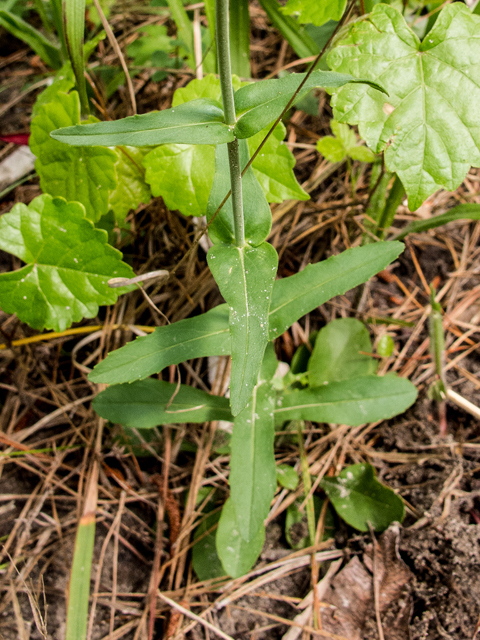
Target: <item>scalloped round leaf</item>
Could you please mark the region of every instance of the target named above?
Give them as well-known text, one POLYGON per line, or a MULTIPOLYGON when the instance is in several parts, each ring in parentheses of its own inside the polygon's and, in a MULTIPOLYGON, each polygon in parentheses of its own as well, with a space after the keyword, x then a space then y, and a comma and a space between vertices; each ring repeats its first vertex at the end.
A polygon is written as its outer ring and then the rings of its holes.
POLYGON ((300 23, 311 23, 317 26, 321 26, 331 20, 339 20, 343 14, 346 4, 346 0, 289 0, 282 10, 282 12, 288 15, 295 15, 300 23))
POLYGON ((151 190, 145 180, 145 171, 142 163, 145 156, 151 150, 131 147, 117 147, 116 151, 118 159, 115 166, 116 174, 116 187, 109 195, 109 206, 113 210, 116 219, 119 223, 123 223, 126 216, 130 210, 134 210, 138 207, 140 203, 148 203, 151 198, 151 190))
MULTIPOLYGON (((102 148, 72 147, 52 139, 49 133, 59 128, 80 124, 80 103, 77 91, 73 91, 69 94, 58 92, 55 101, 40 106, 37 116, 32 120, 30 142, 30 148, 37 158, 35 167, 40 179, 40 184, 43 191, 53 196, 64 197, 68 202, 76 201, 84 205, 87 218, 95 223, 108 212, 109 191, 116 188, 115 170, 116 154, 112 149, 102 148)), ((95 121, 89 118, 89 122, 95 121)))
POLYGON ((473 15, 462 2, 445 6, 432 29, 422 43, 407 25, 402 15, 390 5, 378 4, 364 20, 354 23, 347 36, 329 53, 328 62, 332 69, 380 83, 388 92, 388 97, 366 85, 349 84, 335 91, 332 102, 337 120, 359 125, 360 133, 371 149, 378 153, 384 150, 387 170, 397 173, 406 190, 410 209, 415 210, 438 189, 455 190, 462 182, 471 166, 480 167, 480 65, 480 16, 473 15))
POLYGON ((107 233, 94 227, 86 218, 83 206, 76 202, 67 203, 63 198, 54 198, 45 194, 34 199, 28 206, 22 203, 15 205, 11 211, 0 218, 0 248, 20 258, 27 265, 17 271, 0 274, 0 304, 4 312, 17 314, 20 319, 39 331, 45 328, 61 331, 84 317, 91 318, 97 316, 99 305, 115 304, 119 294, 125 293, 129 288, 112 289, 108 285, 108 280, 113 277, 131 278, 134 274, 131 268, 121 261, 121 253, 107 243, 107 233))

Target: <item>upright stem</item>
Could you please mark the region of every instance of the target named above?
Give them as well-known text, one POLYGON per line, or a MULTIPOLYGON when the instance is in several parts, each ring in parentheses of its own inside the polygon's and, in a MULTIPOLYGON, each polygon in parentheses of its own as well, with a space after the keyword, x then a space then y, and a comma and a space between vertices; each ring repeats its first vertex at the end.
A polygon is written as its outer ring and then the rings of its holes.
MULTIPOLYGON (((229 0, 216 0, 216 36, 218 63, 223 105, 225 117, 225 122, 233 128, 236 122, 234 98, 231 69, 229 35, 229 0)), ((238 139, 228 143, 228 151, 231 181, 232 202, 236 247, 243 247, 245 243, 245 237, 241 169, 238 139)))

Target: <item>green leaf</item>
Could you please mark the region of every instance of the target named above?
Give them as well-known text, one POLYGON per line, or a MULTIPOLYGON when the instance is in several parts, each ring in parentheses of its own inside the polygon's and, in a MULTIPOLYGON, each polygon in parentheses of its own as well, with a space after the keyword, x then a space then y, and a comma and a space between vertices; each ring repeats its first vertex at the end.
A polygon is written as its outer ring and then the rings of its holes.
MULTIPOLYGON (((220 106, 222 104, 221 87, 219 78, 213 74, 207 74, 201 79, 195 79, 191 81, 184 87, 180 88, 175 91, 172 103, 173 107, 202 98, 216 100, 220 106)), ((232 75, 232 84, 235 91, 245 84, 236 75, 232 75)))
POLYGON ((276 281, 270 311, 269 321, 270 339, 274 339, 283 333, 296 321, 312 310, 335 296, 340 295, 364 282, 390 264, 403 250, 403 245, 389 242, 381 242, 366 246, 350 249, 319 263, 308 265, 303 271, 287 278, 276 281))
POLYGON ((59 69, 62 65, 61 55, 59 47, 55 45, 40 32, 18 16, 6 10, 0 10, 0 27, 2 27, 16 37, 23 41, 35 51, 46 64, 54 69, 59 69))
POLYGON ((230 3, 229 19, 230 21, 230 47, 231 67, 232 73, 245 78, 251 77, 250 60, 250 29, 249 0, 236 0, 230 3))
POLYGON ((418 233, 447 224, 453 221, 464 220, 480 220, 480 204, 463 204, 455 207, 444 213, 430 218, 417 221, 411 223, 399 234, 398 239, 402 239, 411 233, 418 233))
POLYGON ((338 423, 356 426, 366 423, 390 418, 403 412, 415 401, 417 394, 416 388, 408 380, 391 376, 382 377, 370 375, 337 382, 331 382, 321 387, 285 393, 278 401, 275 411, 276 424, 281 424, 287 420, 310 420, 315 422, 338 423))
POLYGON ((230 308, 229 331, 230 329, 232 362, 231 373, 231 404, 233 416, 238 415, 247 404, 256 382, 268 340, 269 314, 270 301, 278 263, 278 257, 274 248, 267 242, 255 247, 245 246, 240 248, 232 245, 217 244, 209 250, 207 257, 209 266, 222 294, 230 308))
POLYGON ((231 577, 236 578, 241 576, 248 572, 254 564, 262 550, 265 538, 265 526, 261 526, 254 539, 247 542, 240 535, 235 509, 230 499, 228 499, 223 508, 218 527, 216 537, 216 545, 218 554, 225 570, 231 577))
POLYGON ((224 116, 222 110, 214 100, 201 99, 173 108, 141 115, 132 116, 118 120, 58 129, 50 134, 54 139, 75 146, 113 146, 124 145, 137 147, 154 146, 165 143, 188 144, 219 144, 229 142, 234 139, 233 131, 223 122, 224 116))
POLYGON ((167 0, 171 12, 171 16, 176 24, 178 37, 186 46, 188 53, 188 65, 194 70, 196 66, 195 58, 193 54, 194 48, 193 27, 184 8, 182 0, 167 0))
POLYGON ((394 350, 395 345, 393 340, 391 336, 387 334, 383 334, 378 342, 377 347, 377 353, 382 357, 387 357, 391 356, 394 350))
MULTIPOLYGON (((261 244, 268 236, 271 229, 272 219, 270 208, 266 198, 251 166, 242 178, 243 210, 245 229, 245 238, 248 243, 254 246, 261 244)), ((216 149, 215 176, 208 203, 207 218, 209 222, 215 214, 219 206, 230 189, 230 174, 227 145, 218 145, 216 149)), ((234 243, 235 238, 232 199, 229 198, 209 228, 209 236, 213 243, 223 242, 228 243, 234 243)), ((240 160, 242 168, 246 166, 249 160, 249 152, 246 140, 240 140, 239 144, 240 160)))
POLYGON ((179 386, 160 380, 151 378, 129 384, 111 386, 97 396, 94 400, 92 406, 100 416, 112 422, 142 429, 152 428, 164 424, 173 424, 194 422, 204 422, 212 420, 222 420, 231 421, 232 417, 229 408, 228 399, 211 395, 202 390, 185 385, 179 386))
POLYGON ((346 5, 346 0, 289 0, 282 11, 288 15, 296 15, 300 23, 311 23, 317 26, 321 26, 331 20, 339 21, 344 12, 346 5))
MULTIPOLYGON (((308 200, 310 196, 301 188, 296 179, 293 171, 296 161, 294 155, 283 142, 286 132, 284 124, 280 122, 252 164, 253 171, 269 202, 281 202, 288 199, 303 200, 308 200)), ((248 146, 252 156, 268 132, 266 128, 248 139, 248 146)))
POLYGON ((116 147, 118 159, 115 165, 116 177, 116 186, 114 190, 109 193, 109 206, 113 211, 118 222, 122 223, 130 210, 134 210, 138 207, 140 203, 148 203, 151 198, 151 191, 145 180, 145 172, 142 165, 142 162, 147 152, 145 149, 140 149, 132 147, 116 147))
POLYGON ((322 385, 329 382, 347 380, 363 375, 374 374, 377 369, 377 363, 375 359, 360 352, 371 353, 372 347, 369 333, 363 323, 353 318, 341 318, 332 321, 318 333, 313 351, 308 364, 309 386, 314 387, 322 385))
POLYGON ((230 351, 230 339, 228 327, 228 306, 223 304, 201 315, 158 328, 151 334, 145 337, 140 337, 108 355, 106 359, 99 363, 89 375, 89 380, 98 383, 115 384, 143 379, 162 370, 172 364, 178 364, 193 358, 215 355, 228 355, 230 351))
POLYGON ((377 531, 382 531, 388 528, 395 521, 402 522, 404 517, 404 508, 403 501, 389 488, 379 482, 376 478, 374 468, 368 464, 356 464, 346 468, 336 477, 324 477, 321 482, 321 486, 327 494, 339 516, 354 528, 365 532, 369 530, 369 524, 377 531))
POLYGON ((368 148, 362 145, 358 145, 349 149, 348 154, 351 159, 361 162, 372 163, 375 159, 375 154, 368 148))
POLYGON ((317 149, 328 161, 333 163, 340 162, 346 157, 346 150, 341 140, 331 136, 325 136, 317 141, 317 149))
POLYGON ((215 530, 206 535, 204 533, 218 522, 221 514, 217 512, 208 515, 202 523, 197 528, 194 535, 194 540, 201 538, 194 545, 192 551, 192 562, 195 573, 200 581, 209 580, 226 575, 216 549, 216 532, 215 530))
POLYGON ((51 85, 46 87, 38 96, 32 110, 32 118, 38 115, 41 107, 49 103, 57 101, 59 93, 68 93, 75 85, 75 78, 69 61, 61 67, 56 74, 51 85))
POLYGON ((206 214, 208 200, 214 177, 215 169, 215 147, 208 145, 169 144, 157 147, 146 156, 143 163, 146 170, 145 179, 150 185, 154 196, 162 196, 168 208, 172 210, 179 210, 185 215, 201 216, 206 214))
MULTIPOLYGON (((77 91, 69 94, 58 93, 56 101, 41 106, 36 117, 32 121, 31 128, 30 147, 37 159, 35 167, 40 179, 40 185, 43 191, 52 195, 64 197, 68 201, 78 201, 84 205, 88 219, 97 222, 108 210, 109 191, 115 188, 115 163, 118 157, 112 149, 91 149, 85 148, 73 149, 50 138, 50 132, 59 127, 80 123, 80 105, 77 91)), ((78 125, 82 129, 89 125, 78 125)))
MULTIPOLYGON (((139 338, 108 355, 106 359, 95 367, 89 378, 92 382, 115 384, 137 380, 159 372, 169 365, 208 355, 228 355, 230 351, 230 341, 228 325, 228 305, 221 305, 204 314, 156 329, 152 335, 139 338)), ((380 242, 372 245, 354 248, 316 264, 308 266, 300 273, 285 279, 275 281, 272 294, 272 303, 269 315, 269 340, 274 340, 300 318, 328 300, 364 282, 397 258, 404 248, 399 242, 380 242)))
POLYGON ((286 464, 277 465, 276 469, 277 481, 279 485, 289 490, 293 491, 298 487, 299 478, 297 473, 294 468, 286 464))
POLYGON ((319 53, 319 49, 316 43, 303 28, 299 26, 298 22, 289 16, 283 14, 280 6, 277 0, 260 0, 261 5, 271 22, 278 30, 284 39, 288 42, 299 58, 305 58, 319 53))
POLYGON ((96 524, 94 515, 83 515, 80 521, 76 533, 72 567, 70 575, 68 595, 66 628, 65 633, 65 640, 79 640, 87 637, 87 626, 90 590, 90 580, 94 549, 96 524))
POLYGON ((88 113, 89 110, 86 90, 85 67, 83 51, 85 24, 85 16, 86 0, 63 0, 62 4, 63 10, 63 18, 66 44, 71 64, 75 75, 77 88, 79 93, 82 111, 88 113))
POLYGON ((121 261, 121 253, 107 244, 107 233, 94 227, 85 217, 84 209, 80 203, 70 202, 44 194, 36 198, 27 206, 21 203, 15 205, 11 211, 0 218, 0 249, 11 253, 28 264, 17 271, 0 274, 0 303, 4 312, 17 314, 20 319, 39 331, 45 328, 61 331, 84 317, 91 318, 97 315, 99 305, 113 304, 126 289, 113 289, 108 286, 108 280, 113 277, 133 278, 132 269, 121 261))
POLYGON ((480 167, 480 113, 477 107, 480 100, 480 79, 478 65, 480 17, 473 15, 463 3, 454 3, 443 8, 433 28, 422 43, 406 24, 401 14, 391 6, 379 3, 367 18, 354 24, 345 39, 329 53, 328 62, 333 69, 381 83, 388 90, 389 98, 364 85, 350 85, 335 92, 332 102, 336 119, 359 125, 360 134, 377 154, 384 150, 387 170, 397 173, 407 191, 410 210, 415 210, 439 188, 454 190, 460 185, 471 165, 480 167))
POLYGON ((255 386, 247 406, 236 416, 231 440, 231 456, 229 481, 230 487, 230 500, 236 512, 236 520, 241 537, 248 542, 253 541, 268 515, 270 506, 276 487, 276 471, 274 451, 274 395, 269 381, 259 380, 259 384, 255 386))
POLYGON ((152 56, 158 51, 170 52, 172 49, 172 39, 168 35, 166 25, 151 24, 138 29, 141 35, 127 47, 127 51, 132 60, 134 66, 142 66, 149 67, 153 65, 152 56))
MULTIPOLYGON (((235 93, 235 102, 236 112, 240 115, 234 130, 235 134, 238 138, 247 138, 257 133, 275 121, 285 108, 306 74, 290 74, 280 79, 272 79, 250 84, 239 89, 235 93)), ((329 71, 316 70, 309 77, 296 99, 301 99, 312 89, 318 87, 338 88, 350 82, 360 83, 364 82, 351 75, 342 74, 329 71)), ((376 82, 375 87, 380 88, 376 82)))

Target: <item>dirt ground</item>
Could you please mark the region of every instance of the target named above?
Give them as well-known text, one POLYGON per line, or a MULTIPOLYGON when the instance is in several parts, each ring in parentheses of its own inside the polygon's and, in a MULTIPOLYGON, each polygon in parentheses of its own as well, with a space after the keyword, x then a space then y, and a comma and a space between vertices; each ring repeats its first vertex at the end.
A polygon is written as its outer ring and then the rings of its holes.
MULTIPOLYGON (((479 281, 480 223, 461 222, 409 237, 404 254, 365 288, 334 299, 300 321, 275 343, 278 357, 287 363, 308 334, 335 318, 349 316, 366 321, 375 341, 387 330, 395 342, 394 354, 380 361, 380 372, 394 371, 416 383, 420 397, 407 413, 385 422, 353 428, 336 425, 306 424, 305 444, 312 477, 364 460, 375 466, 379 477, 406 501, 405 522, 380 535, 358 533, 339 521, 334 536, 316 549, 292 550, 285 539, 285 512, 292 495, 279 489, 272 505, 265 546, 256 567, 242 579, 199 582, 191 564, 192 531, 202 517, 186 494, 212 488, 219 507, 227 497, 228 455, 217 451, 217 424, 159 427, 146 455, 136 455, 118 439, 119 429, 100 420, 89 405, 98 388, 87 380, 88 371, 109 352, 136 337, 129 329, 113 330, 112 325, 160 325, 164 322, 137 292, 122 297, 114 307, 102 309, 98 318, 77 326, 103 325, 103 329, 37 342, 28 342, 37 332, 0 311, 0 339, 7 347, 0 351, 1 456, 0 461, 0 639, 65 639, 65 604, 76 529, 93 466, 99 465, 97 527, 92 575, 88 640, 214 639, 215 628, 237 640, 316 638, 400 640, 474 640, 480 628, 480 423, 451 402, 440 407, 427 396, 435 375, 429 351, 428 324, 429 298, 426 284, 434 281, 444 313, 447 384, 470 403, 480 406, 479 348, 480 290, 479 281), (318 581, 319 622, 313 619, 307 595, 318 581), (169 498, 164 505, 154 474, 168 474, 169 498), (201 618, 200 623, 177 611, 165 597, 201 618), (447 435, 440 435, 443 408, 446 412, 447 435), (391 318, 387 326, 378 319, 391 318)), ((281 278, 360 242, 368 193, 368 170, 360 174, 354 198, 345 163, 332 172, 312 146, 319 137, 330 133, 328 97, 321 95, 319 117, 296 110, 289 115, 287 139, 297 159, 296 174, 312 200, 272 205, 274 224, 269 241, 279 250, 281 278)), ((135 270, 147 260, 149 270, 174 267, 191 245, 197 229, 192 220, 169 210, 158 198, 129 216, 131 235, 118 244, 135 270)), ((24 82, 43 78, 46 70, 36 55, 1 31, 0 92, 1 135, 28 132, 31 109, 38 89, 20 95, 24 82)), ((167 287, 151 286, 148 294, 171 322, 208 310, 222 301, 199 247, 167 287)), ((260 78, 296 59, 253 2, 252 75, 260 78)), ((473 170, 456 193, 437 192, 414 215, 401 205, 391 237, 409 221, 444 212, 459 202, 480 202, 480 170, 473 170)), ((140 112, 168 106, 174 90, 191 80, 189 73, 172 75, 157 85, 143 72, 134 78, 140 112)), ((222 357, 215 379, 209 383, 207 359, 180 366, 183 381, 223 389, 228 361, 222 357)), ((0 214, 9 211, 15 202, 30 202, 40 191, 35 175, 1 197, 0 214)), ((278 438, 276 460, 299 467, 298 444, 292 439, 278 438)), ((143 17, 129 13, 127 25, 115 11, 110 22, 116 34, 132 33, 143 17)), ((122 89, 110 106, 110 117, 126 115, 127 99, 122 89)), ((0 271, 16 270, 21 262, 0 251, 0 271)), ((8 157, 15 145, 0 142, 0 160, 8 157)), ((101 54, 106 62, 115 58, 106 44, 101 54)), ((175 372, 165 370, 161 376, 168 381, 175 372)))

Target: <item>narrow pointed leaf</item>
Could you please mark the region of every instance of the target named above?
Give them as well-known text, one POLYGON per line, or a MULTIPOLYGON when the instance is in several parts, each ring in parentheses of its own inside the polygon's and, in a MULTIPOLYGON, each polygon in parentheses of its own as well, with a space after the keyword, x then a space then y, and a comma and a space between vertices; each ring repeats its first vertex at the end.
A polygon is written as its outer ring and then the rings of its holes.
POLYGON ((124 145, 136 147, 151 146, 168 143, 189 144, 219 144, 233 141, 234 135, 230 128, 223 122, 224 116, 222 110, 214 100, 200 99, 170 109, 137 116, 131 116, 120 120, 101 122, 89 125, 75 126, 53 131, 51 135, 53 139, 75 146, 113 146, 124 145))
MULTIPOLYGON (((272 219, 269 204, 251 166, 242 178, 243 208, 245 227, 245 238, 249 244, 256 246, 265 241, 271 229, 272 219)), ((215 153, 215 175, 208 203, 207 218, 209 222, 215 214, 218 207, 230 189, 230 176, 227 145, 217 145, 215 153)), ((234 243, 235 238, 232 199, 229 198, 209 228, 209 236, 213 243, 234 243)), ((250 157, 247 141, 239 141, 241 167, 245 167, 250 157)))
POLYGON ((66 44, 69 56, 75 76, 77 88, 79 92, 82 109, 87 114, 89 110, 86 89, 86 82, 84 74, 84 57, 83 53, 85 22, 85 16, 86 0, 63 0, 64 22, 65 28, 66 44))
MULTIPOLYGON (((241 88, 235 92, 235 108, 239 116, 234 131, 237 138, 246 138, 254 135, 276 120, 288 103, 301 82, 307 74, 291 74, 283 78, 267 80, 251 84, 241 88)), ((366 82, 370 85, 380 89, 378 84, 356 78, 352 75, 328 71, 316 70, 310 76, 297 97, 299 100, 312 89, 318 87, 337 88, 351 82, 360 83, 366 82)))
POLYGON ((281 6, 277 0, 260 0, 260 4, 273 24, 288 42, 299 58, 305 58, 319 53, 319 49, 316 43, 298 23, 295 19, 281 12, 281 6))
POLYGON ((290 277, 280 280, 275 283, 269 320, 270 339, 277 337, 285 331, 296 321, 310 311, 335 296, 340 295, 364 282, 390 264, 404 250, 404 244, 392 242, 381 242, 366 246, 350 249, 326 260, 315 264, 310 264, 302 271, 290 277))
POLYGON ((308 363, 308 382, 310 387, 316 387, 329 382, 345 380, 368 374, 375 374, 377 369, 377 360, 367 355, 373 349, 367 328, 359 321, 353 318, 339 318, 328 323, 317 335, 314 348, 308 363))
POLYGON ((480 167, 480 77, 478 69, 480 46, 480 17, 473 15, 463 3, 452 3, 442 9, 433 27, 421 43, 404 18, 393 6, 377 4, 370 15, 352 26, 347 36, 328 55, 329 65, 337 71, 364 77, 382 84, 388 91, 388 98, 366 85, 349 85, 336 92, 332 100, 336 120, 359 125, 360 133, 372 150, 378 153, 385 150, 385 163, 388 170, 397 173, 408 195, 409 209, 414 210, 439 188, 454 190, 461 184, 471 165, 480 167))
POLYGON ((86 218, 82 205, 44 194, 34 199, 29 206, 20 203, 0 218, 0 249, 11 253, 28 264, 17 271, 0 274, 0 304, 5 313, 16 313, 21 320, 40 330, 45 328, 62 331, 74 322, 93 317, 98 313, 99 305, 113 304, 119 295, 129 289, 113 289, 108 286, 108 279, 115 277, 130 278, 134 275, 131 268, 121 261, 121 253, 107 244, 107 233, 94 227, 86 218))
MULTIPOLYGON (((230 340, 228 326, 228 305, 220 305, 205 314, 159 328, 149 336, 138 338, 124 347, 110 353, 105 360, 95 367, 89 378, 93 382, 114 384, 142 379, 160 371, 167 366, 191 359, 211 355, 228 355, 230 351, 230 340)), ((400 242, 383 242, 355 248, 316 264, 307 266, 302 273, 274 282, 271 307, 269 314, 269 340, 274 340, 305 314, 337 295, 341 295, 349 289, 361 284, 383 269, 401 253, 404 247, 400 242)))
POLYGON ((142 379, 159 372, 171 364, 178 364, 193 358, 215 355, 228 355, 230 351, 230 339, 228 327, 228 305, 219 305, 207 313, 158 328, 149 336, 138 338, 124 347, 110 353, 107 358, 97 365, 89 376, 90 380, 97 383, 114 384, 142 379))
POLYGON ((465 220, 480 220, 480 204, 461 204, 442 214, 410 223, 395 239, 401 240, 411 233, 418 233, 444 225, 454 221, 465 220))
POLYGON ((18 16, 6 10, 0 10, 0 26, 30 46, 35 52, 46 64, 54 69, 59 69, 62 64, 61 56, 59 47, 55 45, 40 32, 18 16))
MULTIPOLYGON (((66 126, 80 123, 80 106, 78 93, 73 91, 69 94, 59 92, 56 96, 56 100, 40 107, 37 116, 32 120, 30 142, 30 147, 37 159, 35 165, 43 191, 52 195, 63 197, 69 201, 77 201, 84 205, 88 219, 96 222, 109 211, 109 192, 116 187, 115 170, 116 152, 110 149, 94 149, 84 148, 74 149, 60 143, 50 137, 50 132, 60 126, 66 126)), ((79 125, 80 130, 88 125, 79 125)))
POLYGON ((275 432, 274 421, 274 393, 268 381, 255 386, 251 397, 246 407, 236 416, 231 441, 230 483, 230 498, 235 510, 239 533, 245 541, 253 541, 268 515, 271 501, 276 490, 276 470, 273 444, 275 432))
POLYGON ((90 590, 90 580, 94 548, 96 523, 94 514, 83 515, 80 520, 76 534, 72 567, 70 577, 68 592, 67 615, 65 634, 65 640, 78 640, 86 638, 90 590))
POLYGON ((337 382, 332 382, 320 387, 286 393, 277 401, 277 406, 275 410, 275 419, 277 424, 281 424, 286 420, 310 420, 315 422, 340 423, 355 426, 366 423, 390 418, 403 412, 415 401, 417 394, 416 388, 408 380, 394 376, 386 376, 382 377, 370 375, 337 382))
POLYGON ((230 47, 231 69, 233 73, 243 78, 247 78, 251 77, 250 62, 250 29, 249 0, 236 0, 230 3, 230 47))
POLYGON ((229 498, 226 502, 223 508, 216 535, 216 545, 218 555, 226 572, 234 578, 240 577, 249 571, 256 561, 262 550, 265 539, 265 527, 262 525, 254 538, 247 543, 240 535, 239 530, 236 512, 231 500, 229 498))
POLYGON ((229 330, 230 328, 232 365, 231 374, 231 405, 233 415, 238 415, 245 407, 255 386, 268 340, 268 317, 273 285, 278 265, 278 257, 274 248, 267 242, 255 247, 246 246, 241 248, 223 244, 212 247, 207 256, 209 266, 222 294, 230 308, 229 330))
POLYGON ((325 477, 320 484, 328 496, 339 516, 354 528, 365 532, 369 531, 370 524, 377 532, 387 529, 394 521, 403 522, 405 511, 403 501, 394 491, 377 480, 374 468, 368 464, 356 464, 346 468, 336 477, 325 477))
POLYGON ((93 402, 94 409, 100 416, 112 422, 141 429, 153 428, 163 424, 172 424, 218 420, 232 421, 232 417, 230 412, 228 399, 211 395, 202 390, 184 385, 179 386, 163 381, 150 378, 129 384, 111 386, 97 396, 93 402))

